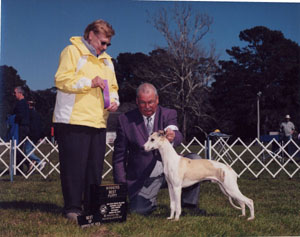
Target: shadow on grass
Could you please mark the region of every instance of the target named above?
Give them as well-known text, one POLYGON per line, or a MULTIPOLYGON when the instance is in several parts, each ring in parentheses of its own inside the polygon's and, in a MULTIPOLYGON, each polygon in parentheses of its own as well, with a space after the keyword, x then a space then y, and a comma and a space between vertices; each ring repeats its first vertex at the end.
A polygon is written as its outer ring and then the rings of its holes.
POLYGON ((38 203, 22 201, 13 201, 9 202, 0 202, 0 205, 1 209, 5 209, 24 210, 38 211, 52 213, 57 214, 62 212, 62 207, 59 206, 55 204, 49 203, 38 203))
POLYGON ((170 210, 168 206, 166 205, 157 205, 157 209, 152 213, 150 215, 154 217, 165 217, 163 216, 167 217, 167 215, 169 215, 170 210))
MULTIPOLYGON (((201 214, 198 212, 196 211, 195 213, 192 209, 186 208, 182 208, 181 218, 182 217, 187 216, 191 216, 208 217, 222 217, 226 216, 221 213, 215 212, 211 212, 207 213, 205 209, 206 214, 201 214)), ((153 217, 162 218, 166 218, 170 216, 170 207, 167 205, 158 205, 157 208, 157 210, 152 213, 151 216, 153 217)))

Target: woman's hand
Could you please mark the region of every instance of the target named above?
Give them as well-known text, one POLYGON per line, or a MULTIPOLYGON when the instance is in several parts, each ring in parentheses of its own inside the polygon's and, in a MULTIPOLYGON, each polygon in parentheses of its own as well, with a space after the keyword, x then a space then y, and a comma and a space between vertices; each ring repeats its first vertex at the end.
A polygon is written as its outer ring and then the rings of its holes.
POLYGON ((115 112, 118 108, 118 104, 116 102, 112 102, 108 108, 106 109, 110 112, 115 112))
POLYGON ((99 87, 103 90, 105 87, 105 83, 103 79, 98 76, 96 76, 93 80, 92 78, 92 82, 91 87, 94 88, 99 87))

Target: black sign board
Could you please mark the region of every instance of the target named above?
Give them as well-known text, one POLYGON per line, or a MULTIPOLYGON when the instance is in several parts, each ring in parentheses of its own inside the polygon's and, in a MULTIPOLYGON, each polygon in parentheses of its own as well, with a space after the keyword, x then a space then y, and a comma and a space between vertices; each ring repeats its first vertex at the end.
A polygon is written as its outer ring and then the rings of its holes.
POLYGON ((91 188, 91 215, 81 216, 78 217, 78 224, 84 227, 94 225, 99 225, 100 223, 117 222, 121 222, 126 221, 127 213, 127 190, 126 185, 112 184, 110 185, 99 185, 101 186, 93 185, 91 188))
POLYGON ((96 225, 100 225, 101 224, 100 220, 100 216, 98 215, 82 215, 77 217, 78 223, 82 228, 84 227, 88 227, 96 225))

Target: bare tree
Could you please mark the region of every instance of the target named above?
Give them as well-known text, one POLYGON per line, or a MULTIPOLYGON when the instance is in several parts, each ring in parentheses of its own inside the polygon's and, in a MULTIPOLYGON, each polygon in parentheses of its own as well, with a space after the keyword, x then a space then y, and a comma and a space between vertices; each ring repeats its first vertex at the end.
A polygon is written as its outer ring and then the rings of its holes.
POLYGON ((164 37, 167 43, 167 48, 159 48, 152 52, 150 65, 145 66, 141 71, 145 79, 153 82, 159 90, 160 98, 164 98, 164 103, 173 107, 179 112, 179 116, 181 123, 181 129, 186 139, 188 129, 195 128, 187 125, 196 124, 200 130, 205 130, 202 126, 210 117, 207 112, 211 109, 208 101, 209 87, 217 67, 216 65, 217 58, 214 45, 210 45, 209 49, 204 48, 201 44, 204 37, 209 31, 212 23, 212 18, 205 14, 198 13, 194 14, 190 6, 184 5, 175 5, 173 10, 162 8, 157 14, 152 16, 150 22, 164 37))

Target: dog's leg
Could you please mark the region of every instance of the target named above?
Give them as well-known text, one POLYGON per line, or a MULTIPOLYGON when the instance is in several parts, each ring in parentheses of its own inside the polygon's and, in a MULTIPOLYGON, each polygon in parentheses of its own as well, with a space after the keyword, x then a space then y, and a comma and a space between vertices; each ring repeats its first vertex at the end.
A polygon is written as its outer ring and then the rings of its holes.
POLYGON ((250 210, 250 216, 247 220, 249 221, 254 219, 255 218, 254 213, 254 204, 252 199, 249 199, 249 202, 247 203, 246 204, 250 210))
POLYGON ((182 187, 180 186, 175 186, 177 187, 173 187, 175 196, 175 208, 176 212, 175 217, 175 221, 178 221, 181 214, 181 197, 182 187))
POLYGON ((246 216, 246 212, 245 208, 246 204, 248 208, 249 208, 250 212, 250 217, 246 220, 253 220, 255 218, 254 213, 254 207, 253 200, 248 198, 242 194, 241 195, 243 196, 243 200, 245 201, 241 201, 241 204, 240 204, 242 208, 242 215, 240 216, 246 216))
POLYGON ((170 216, 166 219, 170 220, 174 218, 175 210, 175 198, 174 198, 175 196, 173 187, 171 183, 167 181, 168 185, 168 188, 170 200, 170 216))
POLYGON ((237 190, 230 196, 234 199, 237 200, 237 201, 240 205, 242 209, 242 216, 246 216, 245 204, 246 205, 247 205, 250 211, 250 217, 247 219, 250 220, 254 219, 254 208, 253 201, 254 200, 250 199, 241 193, 237 185, 237 183, 235 188, 233 189, 237 190))
POLYGON ((232 199, 230 195, 228 195, 228 192, 227 194, 223 186, 221 185, 223 184, 218 182, 218 184, 220 188, 220 189, 223 193, 224 195, 228 197, 230 204, 235 208, 239 210, 241 210, 241 207, 239 207, 234 204, 232 199))
POLYGON ((253 200, 250 199, 243 195, 239 189, 237 182, 237 180, 236 175, 233 174, 231 170, 227 170, 224 181, 223 185, 222 185, 225 191, 231 198, 236 200, 239 204, 241 206, 242 212, 242 216, 244 216, 246 215, 245 206, 246 204, 250 210, 250 217, 247 219, 250 220, 254 219, 254 209, 253 200))
POLYGON ((242 218, 244 216, 246 216, 245 204, 246 203, 242 202, 240 204, 242 211, 242 216, 241 214, 242 218))
POLYGON ((229 198, 229 201, 232 206, 237 209, 242 210, 242 215, 239 216, 245 216, 245 203, 240 201, 238 201, 238 202, 240 206, 241 207, 236 206, 233 202, 232 198, 226 191, 222 184, 223 183, 218 183, 221 190, 224 194, 226 196, 229 198))

